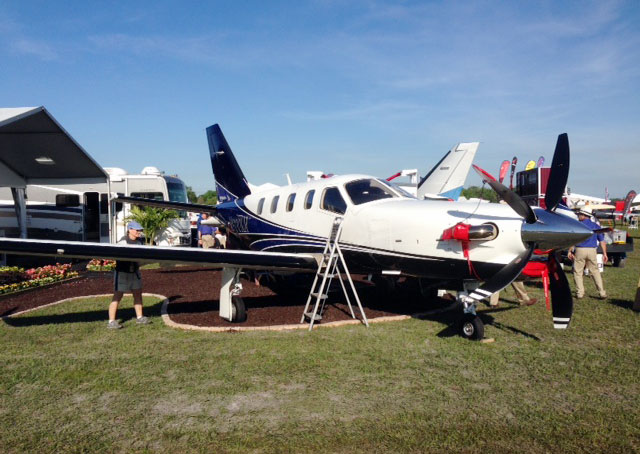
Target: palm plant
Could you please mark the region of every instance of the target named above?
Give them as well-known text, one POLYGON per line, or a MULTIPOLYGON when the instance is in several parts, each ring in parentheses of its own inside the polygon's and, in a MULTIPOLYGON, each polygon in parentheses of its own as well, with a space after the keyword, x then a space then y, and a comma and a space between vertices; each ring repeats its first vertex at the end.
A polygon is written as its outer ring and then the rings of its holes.
POLYGON ((177 211, 153 207, 148 207, 132 206, 130 213, 125 219, 125 222, 134 221, 138 222, 143 228, 146 245, 151 245, 159 232, 168 227, 170 221, 179 217, 177 211))

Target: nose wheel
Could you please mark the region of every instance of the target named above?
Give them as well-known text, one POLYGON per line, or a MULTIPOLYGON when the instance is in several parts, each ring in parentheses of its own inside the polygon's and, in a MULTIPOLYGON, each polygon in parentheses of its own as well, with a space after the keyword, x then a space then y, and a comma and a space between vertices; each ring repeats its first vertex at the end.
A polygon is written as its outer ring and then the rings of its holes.
POLYGON ((484 325, 481 319, 475 314, 468 313, 464 315, 460 324, 460 334, 465 338, 471 340, 479 340, 483 339, 484 335, 484 325))

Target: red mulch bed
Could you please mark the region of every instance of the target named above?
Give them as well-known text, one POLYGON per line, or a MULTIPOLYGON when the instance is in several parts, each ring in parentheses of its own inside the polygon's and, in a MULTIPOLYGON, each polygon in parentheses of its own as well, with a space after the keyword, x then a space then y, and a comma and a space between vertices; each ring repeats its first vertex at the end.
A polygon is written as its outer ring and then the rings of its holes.
MULTIPOLYGON (((243 289, 242 294, 247 310, 247 321, 241 324, 228 322, 218 316, 219 304, 220 270, 200 267, 175 267, 143 271, 144 292, 160 294, 169 298, 169 315, 173 322, 201 326, 223 326, 227 327, 250 326, 267 326, 299 323, 306 301, 305 291, 298 297, 280 296, 263 286, 257 286, 251 281, 242 278, 243 289)), ((8 295, 0 298, 0 316, 8 315, 71 297, 112 293, 112 273, 88 274, 78 279, 44 288, 14 295, 8 295)), ((426 305, 423 298, 418 297, 410 285, 400 286, 390 295, 384 296, 382 292, 373 285, 364 283, 361 279, 358 283, 358 292, 368 318, 416 313, 434 308, 426 305)), ((323 317, 323 322, 351 319, 340 286, 338 292, 332 292, 323 317)), ((158 314, 160 309, 159 303, 146 311, 152 314, 158 314)), ((355 314, 359 317, 357 306, 353 300, 355 314)), ((108 311, 105 305, 105 320, 108 311)))

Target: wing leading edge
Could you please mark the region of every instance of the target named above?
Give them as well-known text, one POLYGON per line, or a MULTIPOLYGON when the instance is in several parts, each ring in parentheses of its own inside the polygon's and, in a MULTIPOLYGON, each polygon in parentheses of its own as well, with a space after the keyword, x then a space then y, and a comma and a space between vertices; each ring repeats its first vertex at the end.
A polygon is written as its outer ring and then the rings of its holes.
POLYGON ((222 268, 236 268, 270 270, 285 270, 312 271, 317 269, 318 263, 315 256, 311 254, 298 254, 219 249, 206 249, 171 247, 102 244, 98 243, 84 243, 69 241, 59 241, 0 238, 0 252, 5 253, 23 255, 48 256, 71 258, 91 259, 96 258, 145 262, 158 262, 191 264, 198 263, 216 266, 222 268))

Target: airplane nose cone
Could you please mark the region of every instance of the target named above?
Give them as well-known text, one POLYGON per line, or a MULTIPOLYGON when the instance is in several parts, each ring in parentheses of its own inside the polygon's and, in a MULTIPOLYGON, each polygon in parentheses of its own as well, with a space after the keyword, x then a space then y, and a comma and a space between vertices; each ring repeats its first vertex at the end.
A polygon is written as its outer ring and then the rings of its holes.
POLYGON ((585 226, 577 220, 565 215, 547 211, 542 209, 533 209, 538 219, 535 223, 530 224, 524 223, 521 232, 521 236, 524 243, 536 243, 540 249, 563 249, 579 243, 593 235, 593 231, 585 226))

